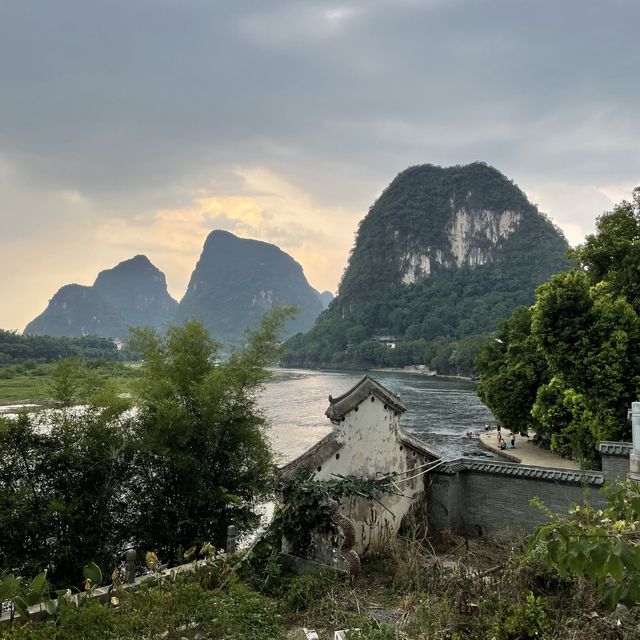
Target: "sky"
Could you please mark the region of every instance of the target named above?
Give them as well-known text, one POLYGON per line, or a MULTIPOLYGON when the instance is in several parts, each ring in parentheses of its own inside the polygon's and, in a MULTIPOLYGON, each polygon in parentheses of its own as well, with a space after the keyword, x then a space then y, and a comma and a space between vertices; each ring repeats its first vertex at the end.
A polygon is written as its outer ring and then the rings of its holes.
POLYGON ((357 0, 332 2, 297 0, 1 0, 0 13, 0 328, 20 330, 43 309, 58 288, 69 283, 91 284, 99 271, 142 252, 166 274, 170 293, 180 300, 209 231, 219 229, 274 243, 298 259, 313 287, 335 291, 349 254, 359 220, 395 175, 410 165, 429 163, 446 166, 484 160, 512 179, 562 229, 573 246, 594 230, 595 219, 640 186, 640 38, 640 3, 635 0, 357 0))

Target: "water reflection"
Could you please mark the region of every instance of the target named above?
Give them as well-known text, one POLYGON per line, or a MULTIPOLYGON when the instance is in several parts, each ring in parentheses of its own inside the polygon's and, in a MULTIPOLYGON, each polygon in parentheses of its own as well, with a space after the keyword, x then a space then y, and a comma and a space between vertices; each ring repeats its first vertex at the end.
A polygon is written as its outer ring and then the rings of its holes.
MULTIPOLYGON (((466 380, 437 378, 417 374, 390 372, 372 372, 371 375, 387 388, 401 397, 408 409, 400 421, 402 425, 439 449, 445 457, 452 458, 462 455, 479 456, 488 455, 479 446, 476 439, 469 439, 464 435, 468 430, 479 431, 485 423, 495 421, 488 408, 481 403, 471 382, 466 380)), ((324 413, 328 405, 328 395, 338 396, 355 384, 362 376, 364 372, 323 371, 276 369, 272 380, 267 385, 259 403, 271 422, 270 437, 280 464, 295 458, 329 432, 330 424, 324 413)))

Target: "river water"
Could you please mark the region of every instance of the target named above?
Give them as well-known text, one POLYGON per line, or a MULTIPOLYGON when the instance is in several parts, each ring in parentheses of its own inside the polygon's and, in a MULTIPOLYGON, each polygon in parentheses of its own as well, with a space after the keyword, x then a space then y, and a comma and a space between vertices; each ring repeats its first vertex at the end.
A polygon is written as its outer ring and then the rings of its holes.
MULTIPOLYGON (((401 418, 401 425, 438 449, 443 456, 450 459, 464 455, 473 456, 491 456, 479 446, 477 438, 468 439, 465 434, 469 430, 480 431, 484 424, 495 420, 488 408, 482 404, 476 393, 473 382, 460 379, 440 378, 404 372, 378 371, 368 373, 385 387, 402 398, 408 410, 401 418)), ((266 385, 259 402, 270 422, 269 434, 278 462, 282 464, 298 456, 330 431, 331 425, 324 413, 329 404, 328 395, 336 397, 349 390, 365 373, 359 372, 275 369, 273 378, 266 385)))
MULTIPOLYGON (((494 457, 479 447, 477 438, 468 439, 465 434, 469 430, 476 432, 482 429, 484 424, 496 421, 487 407, 483 405, 475 392, 474 383, 463 379, 441 378, 405 372, 377 371, 368 373, 404 401, 407 411, 401 418, 401 425, 437 449, 445 458, 452 459, 463 455, 494 457)), ((286 463, 301 454, 330 431, 331 425, 324 413, 329 404, 328 395, 340 396, 357 382, 365 372, 274 369, 272 379, 267 382, 258 402, 270 422, 269 435, 278 464, 286 463)), ((0 407, 0 414, 12 414, 20 408, 34 408, 38 405, 16 405, 0 407)))

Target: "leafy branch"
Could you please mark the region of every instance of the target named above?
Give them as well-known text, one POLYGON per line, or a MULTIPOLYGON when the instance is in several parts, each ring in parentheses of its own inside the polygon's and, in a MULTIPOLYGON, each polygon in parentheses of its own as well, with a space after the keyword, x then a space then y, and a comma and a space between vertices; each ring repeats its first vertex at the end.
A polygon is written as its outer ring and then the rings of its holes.
MULTIPOLYGON (((590 504, 574 505, 566 516, 552 514, 550 522, 538 526, 530 546, 529 559, 542 559, 548 567, 554 567, 563 575, 570 574, 585 575, 596 583, 607 606, 613 608, 618 602, 630 606, 640 602, 640 525, 637 518, 640 514, 640 488, 635 482, 628 482, 605 488, 608 495, 606 507, 597 510, 590 504)), ((533 500, 534 506, 540 506, 540 500, 533 500)))

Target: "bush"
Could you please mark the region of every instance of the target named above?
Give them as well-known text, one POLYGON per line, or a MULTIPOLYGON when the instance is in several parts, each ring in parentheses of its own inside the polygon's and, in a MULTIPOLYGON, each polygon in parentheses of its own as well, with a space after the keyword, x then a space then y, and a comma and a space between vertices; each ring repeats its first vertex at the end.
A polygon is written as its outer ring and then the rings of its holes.
POLYGON ((332 571, 321 571, 313 573, 299 576, 292 579, 285 597, 285 605, 288 611, 293 612, 302 612, 314 607, 326 599, 327 595, 332 595, 344 591, 346 583, 344 577, 332 571))
POLYGON ((273 606, 261 596, 240 585, 233 585, 226 591, 207 591, 195 583, 179 581, 165 586, 143 589, 137 593, 119 594, 117 606, 104 606, 94 599, 84 599, 78 608, 63 601, 57 619, 33 625, 14 624, 7 627, 0 627, 0 639, 5 640, 103 640, 108 637, 123 640, 156 637, 193 637, 196 633, 202 637, 235 640, 280 640, 283 636, 278 617, 273 606))
POLYGON ((551 627, 544 600, 541 596, 535 596, 530 590, 521 602, 512 604, 498 612, 498 621, 493 625, 492 636, 498 640, 531 640, 542 637, 551 627))

